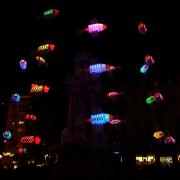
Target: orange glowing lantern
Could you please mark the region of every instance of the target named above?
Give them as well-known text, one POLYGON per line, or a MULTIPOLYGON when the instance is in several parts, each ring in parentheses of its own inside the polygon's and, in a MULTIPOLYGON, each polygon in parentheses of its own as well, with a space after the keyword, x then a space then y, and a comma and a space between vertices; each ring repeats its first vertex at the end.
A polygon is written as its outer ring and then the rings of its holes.
POLYGON ((165 134, 161 131, 156 131, 155 133, 154 131, 153 137, 155 137, 157 139, 162 138, 164 135, 165 134))

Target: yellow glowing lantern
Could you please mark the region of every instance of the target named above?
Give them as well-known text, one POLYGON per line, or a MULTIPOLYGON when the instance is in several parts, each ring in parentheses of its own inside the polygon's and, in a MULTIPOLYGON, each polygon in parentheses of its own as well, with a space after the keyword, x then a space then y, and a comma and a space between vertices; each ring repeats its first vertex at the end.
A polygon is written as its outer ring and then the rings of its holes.
POLYGON ((154 138, 158 139, 164 136, 164 133, 161 131, 156 131, 155 133, 154 131, 153 137, 156 137, 154 138))

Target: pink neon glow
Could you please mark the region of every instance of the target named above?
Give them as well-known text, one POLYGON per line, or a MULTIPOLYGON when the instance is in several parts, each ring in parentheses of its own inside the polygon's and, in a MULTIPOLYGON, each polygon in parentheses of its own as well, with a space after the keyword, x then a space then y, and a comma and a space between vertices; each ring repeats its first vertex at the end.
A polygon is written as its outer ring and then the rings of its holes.
POLYGON ((160 94, 162 93, 157 92, 153 95, 156 100, 161 101, 164 99, 162 95, 160 94))
POLYGON ((103 24, 97 23, 93 24, 88 25, 88 28, 87 29, 89 33, 98 32, 100 32, 107 28, 107 26, 103 24))
POLYGON ((145 59, 145 63, 148 65, 150 65, 154 64, 155 61, 154 60, 152 56, 150 55, 146 55, 145 59))
POLYGON ((126 121, 118 119, 113 119, 115 118, 111 119, 109 123, 114 125, 122 123, 125 123, 126 121))
POLYGON ((119 94, 121 94, 114 91, 111 92, 110 91, 107 95, 107 97, 111 97, 116 96, 119 94))
POLYGON ((24 150, 21 146, 18 150, 19 154, 22 154, 24 150))

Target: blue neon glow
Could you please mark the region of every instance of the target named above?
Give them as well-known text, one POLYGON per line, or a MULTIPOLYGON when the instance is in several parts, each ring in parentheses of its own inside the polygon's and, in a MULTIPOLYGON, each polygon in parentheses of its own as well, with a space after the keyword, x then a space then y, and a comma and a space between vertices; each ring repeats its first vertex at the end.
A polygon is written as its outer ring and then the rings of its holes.
POLYGON ((15 102, 19 102, 20 100, 20 95, 16 93, 12 95, 12 100, 15 102))
POLYGON ((89 70, 90 68, 90 73, 93 74, 93 73, 98 74, 102 73, 102 72, 106 71, 106 64, 93 64, 95 65, 90 65, 89 70))
POLYGON ((19 61, 20 68, 23 70, 25 70, 27 67, 27 61, 26 61, 22 59, 22 60, 19 61))
POLYGON ((92 124, 104 124, 110 122, 110 115, 108 114, 103 113, 99 114, 91 115, 91 120, 92 124))
POLYGON ((149 67, 147 64, 145 64, 141 67, 140 72, 145 74, 147 71, 149 67))
POLYGON ((12 137, 12 135, 10 131, 8 130, 3 132, 3 137, 6 139, 11 139, 12 137))

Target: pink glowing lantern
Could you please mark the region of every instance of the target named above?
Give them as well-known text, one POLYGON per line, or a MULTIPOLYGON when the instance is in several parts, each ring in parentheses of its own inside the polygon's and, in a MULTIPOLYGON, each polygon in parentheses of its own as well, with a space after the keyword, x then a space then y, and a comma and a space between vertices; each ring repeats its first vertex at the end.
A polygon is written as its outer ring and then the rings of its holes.
POLYGON ((112 121, 111 119, 109 123, 113 125, 115 125, 125 122, 122 120, 116 119, 112 119, 112 121))
POLYGON ((88 32, 94 37, 96 37, 98 34, 100 32, 106 29, 107 29, 107 25, 101 24, 103 23, 98 23, 96 19, 95 19, 91 20, 91 21, 87 28, 86 28, 82 31, 88 32))
POLYGON ((111 93, 110 91, 107 95, 107 97, 113 97, 119 95, 120 93, 113 91, 111 93))
POLYGON ((156 101, 159 102, 163 101, 164 98, 163 97, 161 94, 162 93, 157 92, 153 95, 156 101))
POLYGON ((154 64, 155 61, 154 60, 152 56, 150 55, 146 55, 145 60, 145 64, 149 66, 153 64, 154 64))

